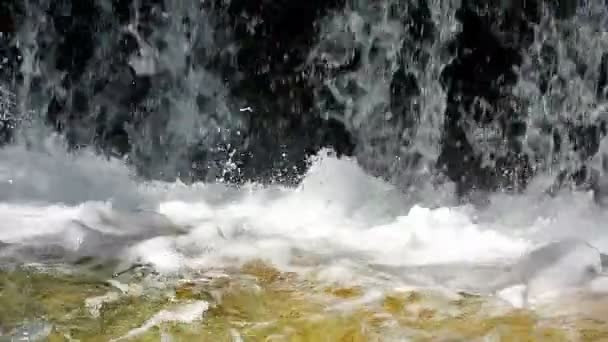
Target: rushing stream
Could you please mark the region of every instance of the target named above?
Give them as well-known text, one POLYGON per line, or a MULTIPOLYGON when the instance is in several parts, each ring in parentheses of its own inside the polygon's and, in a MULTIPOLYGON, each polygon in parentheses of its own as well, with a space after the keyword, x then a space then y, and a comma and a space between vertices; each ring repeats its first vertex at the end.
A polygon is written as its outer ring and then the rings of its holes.
POLYGON ((608 339, 608 244, 606 117, 608 70, 608 8, 603 1, 529 1, 499 2, 444 0, 331 1, 298 6, 286 1, 193 1, 24 1, 0 5, 0 9, 0 76, 0 341, 183 341, 523 341, 598 341, 608 339))

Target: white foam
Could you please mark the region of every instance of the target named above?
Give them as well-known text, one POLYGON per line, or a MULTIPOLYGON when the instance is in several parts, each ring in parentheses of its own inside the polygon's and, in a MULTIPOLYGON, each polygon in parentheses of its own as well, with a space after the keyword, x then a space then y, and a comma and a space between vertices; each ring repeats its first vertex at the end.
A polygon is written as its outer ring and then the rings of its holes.
POLYGON ((169 273, 191 268, 218 268, 260 258, 286 269, 314 273, 327 279, 355 281, 373 281, 390 268, 393 281, 400 278, 398 286, 415 278, 426 284, 442 285, 487 282, 492 276, 473 268, 512 262, 536 245, 571 236, 579 237, 604 251, 608 250, 608 234, 602 231, 607 214, 597 210, 584 194, 573 194, 551 199, 543 199, 533 194, 514 196, 495 196, 489 207, 481 211, 466 207, 447 206, 431 208, 422 203, 417 203, 388 184, 365 173, 354 160, 337 158, 326 151, 320 153, 298 188, 253 185, 236 188, 220 184, 136 183, 120 161, 96 158, 84 151, 78 156, 68 156, 49 146, 53 152, 50 158, 36 159, 42 154, 23 149, 3 151, 5 159, 0 159, 0 181, 12 178, 11 192, 0 195, 0 242, 12 243, 58 244, 72 250, 91 252, 96 250, 133 261, 150 263, 160 271, 169 273), (30 191, 33 184, 51 184, 43 191, 30 191), (131 211, 140 206, 151 208, 157 213, 131 211), (441 272, 429 271, 433 265, 444 265, 441 272), (80 187, 83 178, 90 182, 91 188, 80 187), (295 260, 311 260, 306 267, 295 260), (100 176, 108 170, 113 170, 110 177, 100 176), (181 234, 176 234, 173 225, 179 226, 181 234))
MULTIPOLYGON (((287 267, 294 251, 322 256, 326 261, 347 258, 363 263, 393 265, 421 265, 452 262, 486 262, 505 257, 513 258, 523 253, 530 245, 524 239, 474 224, 467 215, 467 208, 448 208, 430 209, 415 205, 408 210, 403 201, 393 200, 397 191, 385 183, 366 175, 352 160, 340 159, 324 155, 311 169, 299 188, 267 195, 268 189, 251 190, 228 203, 213 205, 203 200, 186 202, 174 200, 160 204, 159 211, 176 222, 191 225, 193 229, 186 235, 175 239, 175 245, 170 248, 190 250, 197 249, 204 252, 189 258, 185 256, 175 267, 190 263, 199 267, 213 267, 227 259, 239 259, 262 258, 287 267)), ((139 248, 140 258, 154 264, 161 253, 171 255, 160 246, 153 248, 139 248)), ((163 270, 170 265, 162 263, 163 270)))
POLYGON ((139 327, 131 330, 125 335, 111 341, 118 341, 133 338, 144 333, 150 329, 163 323, 175 322, 189 324, 203 319, 203 315, 209 308, 209 304, 205 301, 197 301, 192 303, 181 305, 173 310, 163 310, 159 312, 139 327))
POLYGON ((114 302, 118 301, 120 298, 119 294, 115 292, 110 292, 105 295, 87 298, 85 301, 85 306, 89 312, 89 314, 95 318, 97 318, 100 316, 100 312, 103 306, 103 305, 114 302))
POLYGON ((13 145, 0 149, 0 201, 12 203, 33 203, 78 205, 88 201, 104 201, 110 199, 121 206, 132 207, 143 202, 137 191, 137 184, 133 179, 130 171, 122 161, 114 159, 106 159, 97 155, 89 149, 85 149, 72 153, 66 153, 66 147, 62 139, 55 134, 45 139, 34 149, 28 149, 21 144, 13 145))

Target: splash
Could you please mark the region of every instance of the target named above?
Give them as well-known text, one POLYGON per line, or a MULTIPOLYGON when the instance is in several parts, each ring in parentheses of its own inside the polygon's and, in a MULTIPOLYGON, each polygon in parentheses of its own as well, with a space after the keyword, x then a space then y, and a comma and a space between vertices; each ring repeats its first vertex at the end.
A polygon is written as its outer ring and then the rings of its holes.
MULTIPOLYGON (((261 259, 280 268, 325 282, 372 287, 417 286, 479 291, 506 268, 537 246, 574 237, 584 239, 601 250, 608 250, 608 238, 601 228, 605 215, 591 205, 591 199, 574 202, 563 198, 497 197, 491 206, 482 210, 467 206, 426 206, 416 199, 409 198, 385 181, 366 174, 355 160, 336 157, 327 150, 314 158, 310 169, 298 187, 248 185, 239 188, 220 184, 194 184, 151 182, 136 182, 126 173, 116 173, 110 178, 89 178, 90 183, 100 185, 105 191, 90 192, 91 187, 72 186, 64 199, 57 198, 55 192, 31 191, 31 183, 16 179, 10 185, 20 200, 6 200, 0 208, 4 218, 0 226, 3 258, 23 262, 74 263, 83 258, 113 261, 124 267, 135 264, 151 265, 156 271, 169 275, 187 274, 201 270, 228 269, 261 259), (115 196, 124 192, 126 183, 132 185, 129 201, 122 202, 115 196), (518 203, 519 213, 516 217, 504 212, 509 204, 518 203)), ((61 167, 72 171, 52 173, 51 183, 69 186, 78 176, 92 175, 91 170, 127 170, 117 167, 120 162, 85 156, 63 159, 61 167)), ((23 163, 19 170, 51 169, 61 158, 23 158, 31 151, 15 154, 32 164, 23 163)), ((29 179, 44 182, 43 175, 29 179)))

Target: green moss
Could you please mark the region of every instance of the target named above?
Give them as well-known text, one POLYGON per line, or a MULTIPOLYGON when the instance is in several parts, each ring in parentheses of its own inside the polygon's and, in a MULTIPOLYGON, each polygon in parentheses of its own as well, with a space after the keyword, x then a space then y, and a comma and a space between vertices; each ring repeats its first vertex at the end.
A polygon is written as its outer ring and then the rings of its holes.
POLYGON ((35 272, 27 270, 19 270, 11 272, 0 272, 0 321, 3 326, 10 328, 23 321, 29 319, 45 318, 49 320, 60 320, 66 317, 78 317, 83 305, 85 298, 100 295, 108 291, 109 285, 90 279, 67 275, 35 272))
POLYGON ((28 270, 20 270, 12 272, 0 272, 0 321, 5 330, 10 330, 23 321, 44 319, 52 323, 55 327, 54 339, 67 334, 73 338, 90 341, 103 340, 121 335, 143 323, 146 319, 162 307, 166 299, 143 297, 122 297, 119 301, 103 305, 100 311, 100 317, 93 317, 85 305, 85 299, 103 295, 109 291, 113 290, 107 283, 93 279, 89 279, 78 276, 55 273, 41 273, 28 270))
POLYGON ((203 320, 191 324, 165 323, 129 340, 132 341, 158 341, 162 334, 168 334, 176 341, 232 341, 233 335, 238 334, 246 341, 381 341, 386 335, 407 336, 416 341, 431 341, 448 338, 474 340, 490 335, 501 341, 570 341, 572 330, 584 341, 600 340, 608 337, 608 328, 603 322, 587 323, 574 323, 567 327, 563 322, 541 320, 532 312, 524 310, 513 310, 499 314, 489 309, 491 298, 465 296, 457 300, 451 300, 436 294, 417 292, 402 292, 388 293, 381 299, 372 303, 353 305, 348 311, 332 309, 332 305, 343 302, 355 303, 366 292, 360 287, 339 287, 317 286, 312 282, 303 281, 292 274, 285 274, 257 260, 232 273, 230 277, 209 282, 185 281, 166 285, 170 291, 144 290, 142 295, 125 294, 94 277, 56 273, 44 273, 27 270, 0 272, 0 325, 3 331, 9 331, 26 320, 44 320, 54 325, 48 341, 66 341, 68 337, 82 341, 107 341, 124 335, 143 324, 161 310, 196 300, 207 300, 211 305, 203 320), (112 301, 100 305, 98 315, 93 315, 85 303, 86 299, 105 295, 116 291, 112 301))

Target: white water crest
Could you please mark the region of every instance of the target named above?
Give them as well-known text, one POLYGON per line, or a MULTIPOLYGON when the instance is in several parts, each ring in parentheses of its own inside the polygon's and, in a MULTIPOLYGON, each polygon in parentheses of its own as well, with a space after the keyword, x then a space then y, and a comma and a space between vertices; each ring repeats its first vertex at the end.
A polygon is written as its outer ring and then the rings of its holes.
POLYGON ((470 206, 432 205, 403 193, 386 183, 365 173, 354 160, 334 157, 330 151, 321 151, 311 162, 311 167, 298 187, 246 185, 239 188, 221 184, 187 184, 136 181, 120 161, 94 157, 86 152, 69 155, 59 146, 48 144, 52 158, 42 158, 44 154, 14 147, 2 150, 0 181, 2 192, 0 231, 0 256, 27 262, 69 261, 71 256, 118 259, 122 262, 150 264, 160 273, 171 274, 236 266, 253 259, 262 259, 280 268, 315 277, 320 281, 378 287, 420 286, 484 292, 493 291, 491 283, 500 278, 506 287, 520 283, 542 283, 543 292, 559 290, 561 285, 573 285, 554 276, 556 272, 570 275, 587 272, 588 265, 599 265, 599 257, 583 247, 589 244, 602 251, 608 251, 608 235, 603 228, 608 215, 596 208, 589 194, 573 193, 553 198, 536 195, 495 196, 485 209, 477 209, 470 206), (536 253, 522 259, 531 249, 548 243, 577 238, 556 252, 536 253), (527 276, 508 278, 516 267, 524 267, 527 276))

